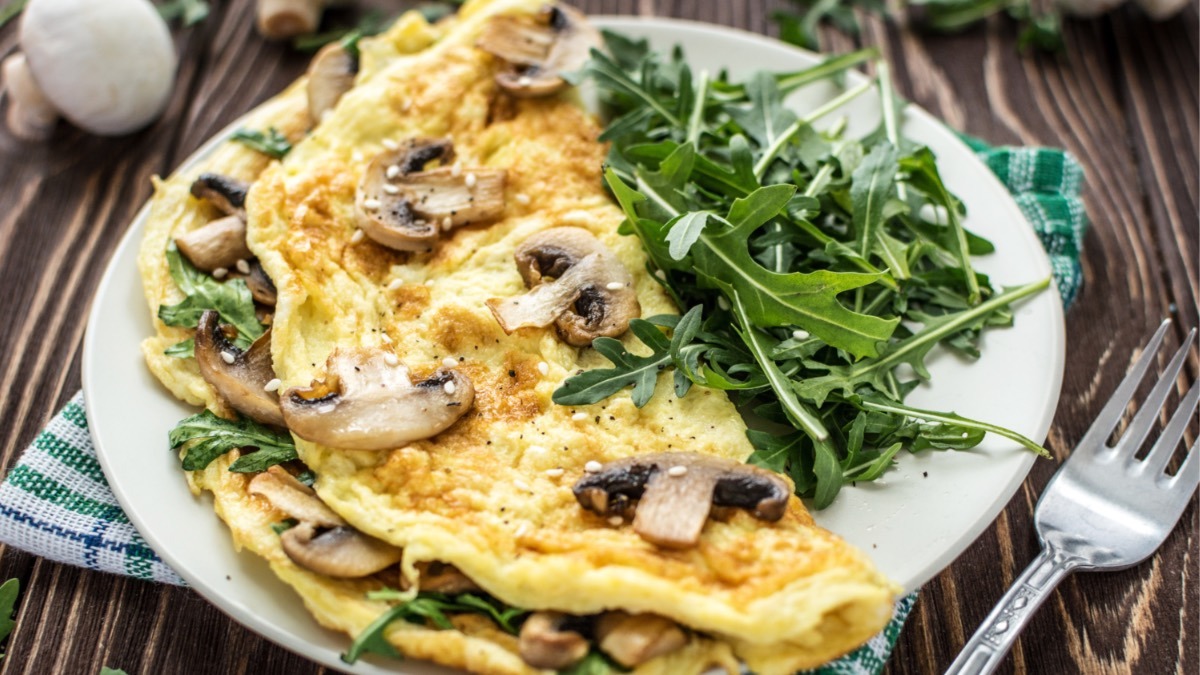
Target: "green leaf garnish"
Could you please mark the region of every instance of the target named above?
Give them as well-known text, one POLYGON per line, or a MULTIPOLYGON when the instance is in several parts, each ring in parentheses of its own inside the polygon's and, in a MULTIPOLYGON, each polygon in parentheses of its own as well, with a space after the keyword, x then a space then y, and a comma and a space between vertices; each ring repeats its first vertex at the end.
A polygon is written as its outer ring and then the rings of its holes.
POLYGON ((393 621, 402 620, 443 630, 452 629, 453 625, 447 614, 471 613, 489 617, 504 631, 516 636, 519 631, 518 621, 528 614, 528 610, 508 606, 493 598, 470 593, 451 595, 429 592, 419 592, 416 598, 404 601, 405 594, 392 588, 367 593, 368 599, 386 601, 401 600, 400 604, 391 607, 364 630, 341 657, 344 662, 352 664, 365 653, 375 653, 394 658, 404 658, 385 638, 385 630, 393 621))
MULTIPOLYGON (((15 621, 13 617, 16 603, 20 589, 20 583, 18 579, 12 578, 0 585, 0 642, 7 638, 15 627, 15 621)), ((0 654, 1 659, 4 654, 0 654)))
MULTIPOLYGON (((159 317, 166 325, 190 328, 195 328, 203 312, 210 309, 219 312, 221 322, 235 327, 238 333, 233 342, 243 350, 265 332, 258 320, 252 296, 244 280, 236 279, 220 282, 197 269, 181 254, 172 242, 165 252, 170 275, 176 285, 186 296, 183 301, 174 305, 160 305, 158 312, 159 317)), ((195 344, 188 340, 169 347, 163 352, 171 356, 188 357, 195 344)))
MULTIPOLYGON (((977 358, 983 331, 1012 323, 1011 305, 1047 287, 1048 279, 999 292, 973 266, 972 256, 991 252, 991 244, 963 228, 964 206, 946 189, 932 151, 901 135, 903 100, 894 94, 887 64, 879 63, 877 83, 857 84, 808 111, 784 108, 783 94, 806 84, 839 78, 845 70, 877 56, 867 51, 836 57, 807 70, 783 74, 756 73, 742 83, 701 72, 694 78, 679 49, 664 58, 650 52, 647 43, 605 34, 609 55, 596 52, 586 68, 612 121, 602 134, 611 145, 605 181, 626 217, 619 231, 639 238, 656 278, 686 314, 681 318, 660 316, 631 322, 630 330, 646 348, 634 353, 614 338, 598 338, 592 345, 613 364, 568 378, 551 398, 560 405, 589 406, 632 386, 632 400, 639 408, 652 400, 660 371, 672 371, 675 395, 684 397, 693 385, 729 391, 734 402, 792 431, 772 436, 751 431, 752 463, 786 473, 818 509, 830 504, 844 484, 878 479, 903 451, 962 450, 978 446, 986 433, 999 434, 1041 453, 1038 445, 1014 432, 949 413, 913 410, 904 397, 929 375, 924 359, 938 344, 967 358, 977 358), (834 117, 848 101, 877 86, 880 92, 882 124, 863 138, 849 138, 841 121, 816 129, 818 120, 834 117)), ((843 4, 825 2, 817 10, 832 17, 843 4)))
POLYGON ((246 418, 230 420, 219 417, 206 410, 198 414, 184 419, 169 433, 169 441, 173 450, 186 449, 182 464, 183 469, 190 471, 202 470, 218 457, 234 449, 257 448, 255 452, 243 454, 228 467, 231 472, 250 473, 264 471, 271 466, 298 458, 293 439, 286 431, 276 430, 246 418))
POLYGON ((292 148, 291 143, 274 127, 270 127, 266 132, 241 128, 235 131, 232 136, 232 140, 239 142, 259 152, 276 159, 282 159, 292 148))
POLYGON ((210 12, 210 7, 206 0, 167 0, 157 5, 157 10, 165 21, 170 22, 178 19, 186 27, 191 26, 207 18, 210 12))
POLYGON ((194 358, 194 338, 190 338, 170 346, 163 350, 163 354, 176 358, 194 358))

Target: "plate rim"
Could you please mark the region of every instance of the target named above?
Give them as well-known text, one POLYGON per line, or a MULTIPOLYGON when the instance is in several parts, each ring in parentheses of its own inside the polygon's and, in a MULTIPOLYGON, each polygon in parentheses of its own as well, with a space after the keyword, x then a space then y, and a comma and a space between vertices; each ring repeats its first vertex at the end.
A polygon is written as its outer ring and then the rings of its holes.
MULTIPOLYGON (((209 585, 190 570, 187 563, 175 557, 157 534, 146 528, 145 522, 124 491, 113 489, 114 496, 133 525, 160 558, 187 582, 188 586, 229 618, 284 649, 336 670, 361 673, 450 672, 428 662, 411 660, 390 662, 383 668, 366 659, 351 665, 324 654, 301 651, 295 635, 253 611, 236 613, 226 605, 239 605, 218 589, 209 585)), ((85 401, 99 394, 93 360, 98 358, 98 328, 104 320, 101 299, 108 296, 123 268, 115 264, 128 247, 137 249, 151 206, 152 195, 133 216, 106 263, 88 312, 82 352, 81 377, 85 401)), ((795 51, 810 59, 821 59, 830 56, 789 45, 773 37, 738 28, 688 19, 599 14, 588 17, 600 27, 618 30, 629 28, 674 29, 714 34, 728 34, 773 48, 795 51)), ((997 492, 995 501, 967 532, 934 563, 937 568, 912 585, 919 588, 950 566, 995 520, 1027 477, 1035 458, 1030 452, 1010 481, 997 492)), ((1045 440, 1060 402, 1065 363, 1066 334, 1064 309, 1059 301, 1052 304, 1052 355, 1055 362, 1047 392, 1050 404, 1042 406, 1042 418, 1037 421, 1034 440, 1045 440)), ((170 173, 186 171, 207 158, 239 128, 255 106, 220 130, 194 151, 170 173)), ((906 114, 918 117, 946 141, 956 144, 978 162, 975 152, 947 125, 925 109, 913 104, 906 107, 906 114)), ((111 460, 97 431, 102 425, 96 417, 95 407, 84 405, 89 430, 101 468, 110 486, 118 483, 111 460)), ((994 189, 1019 208, 1001 181, 990 170, 985 172, 994 189)), ((1050 269, 1048 256, 1042 247, 1038 246, 1045 268, 1050 269)), ((295 594, 295 590, 280 579, 280 591, 295 594)), ((1052 276, 1048 292, 1058 293, 1052 276)), ((849 78, 867 78, 855 69, 849 78)), ((219 525, 228 532, 228 527, 222 520, 219 525)), ((820 521, 820 512, 814 512, 815 520, 820 521)), ((255 556, 256 561, 265 565, 266 561, 255 556)))

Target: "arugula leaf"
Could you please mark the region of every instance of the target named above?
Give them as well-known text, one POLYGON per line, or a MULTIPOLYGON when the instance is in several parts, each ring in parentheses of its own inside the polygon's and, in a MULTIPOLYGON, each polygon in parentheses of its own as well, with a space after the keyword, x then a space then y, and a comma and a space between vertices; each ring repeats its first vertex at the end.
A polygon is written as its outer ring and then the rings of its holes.
POLYGON ((297 36, 293 38, 292 45, 293 49, 308 53, 315 52, 328 44, 339 41, 351 56, 355 58, 359 58, 358 43, 362 38, 376 35, 386 30, 391 23, 381 11, 367 11, 355 26, 339 28, 323 32, 297 36))
POLYGON ((120 669, 116 669, 105 666, 101 668, 99 675, 128 675, 125 670, 120 669))
POLYGON ((194 358, 194 338, 189 338, 166 348, 163 352, 165 355, 177 358, 194 358))
POLYGON ((233 133, 232 140, 239 142, 263 154, 276 159, 282 159, 292 148, 291 143, 274 126, 265 131, 240 128, 233 133))
POLYGON ((184 27, 189 27, 207 18, 211 8, 206 0, 167 0, 156 7, 163 20, 169 22, 179 19, 184 27))
MULTIPOLYGON (((218 311, 222 323, 233 325, 239 332, 233 341, 238 347, 245 349, 264 332, 257 318, 252 296, 243 279, 232 279, 223 283, 198 270, 182 256, 173 242, 168 247, 165 254, 170 275, 176 285, 186 296, 183 301, 174 305, 160 305, 158 312, 159 317, 166 325, 195 328, 203 312, 210 309, 218 311)), ((186 349, 190 351, 186 340, 169 348, 164 352, 172 356, 183 357, 186 349)))
POLYGON ((219 417, 210 411, 206 410, 179 422, 169 434, 170 447, 175 450, 187 450, 182 462, 183 469, 190 471, 203 470, 216 458, 234 449, 258 448, 256 452, 243 454, 228 467, 231 472, 248 473, 264 471, 271 466, 297 458, 293 440, 287 432, 273 429, 247 418, 230 420, 219 417))
POLYGON ((404 657, 385 639, 386 628, 397 619, 446 630, 454 627, 447 614, 464 613, 480 614, 491 618, 504 631, 514 635, 519 634, 519 626, 515 623, 529 613, 528 610, 508 606, 492 598, 470 593, 452 595, 430 592, 419 592, 415 598, 406 601, 407 594, 391 589, 367 592, 368 599, 385 601, 400 600, 400 604, 391 607, 365 629, 354 641, 346 653, 341 657, 344 662, 353 665, 364 653, 374 653, 398 659, 404 657))
MULTIPOLYGON (((16 602, 20 591, 20 581, 16 578, 11 578, 0 585, 0 641, 6 639, 11 633, 15 626, 14 614, 16 602)), ((0 654, 1 659, 4 654, 0 654)))
POLYGON ((609 369, 593 369, 567 379, 552 395, 552 402, 561 405, 585 405, 604 399, 629 386, 634 386, 632 400, 636 407, 643 407, 653 395, 659 372, 672 363, 669 342, 656 327, 641 319, 635 319, 630 322, 630 327, 641 340, 655 351, 649 356, 639 356, 629 353, 619 340, 605 337, 597 338, 591 343, 594 349, 615 365, 609 369), (644 332, 648 337, 651 332, 658 334, 660 340, 651 337, 653 344, 645 341, 644 332))
POLYGON ((574 665, 560 671, 562 675, 609 675, 613 673, 623 673, 630 672, 630 669, 623 667, 598 649, 592 648, 582 660, 574 665))

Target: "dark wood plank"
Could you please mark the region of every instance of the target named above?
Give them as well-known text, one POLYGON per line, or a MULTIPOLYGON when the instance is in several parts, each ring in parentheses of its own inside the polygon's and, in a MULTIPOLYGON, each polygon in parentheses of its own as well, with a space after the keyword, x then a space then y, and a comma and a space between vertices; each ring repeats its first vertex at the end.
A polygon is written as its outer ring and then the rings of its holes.
MULTIPOLYGON (((1016 54, 1012 24, 1002 19, 957 36, 926 36, 868 17, 860 39, 824 32, 823 47, 840 51, 862 43, 880 45, 891 59, 902 93, 958 128, 993 142, 1053 145, 1070 149, 1089 171, 1087 206, 1094 222, 1085 242, 1086 289, 1068 317, 1069 353, 1063 396, 1048 445, 1064 458, 1116 384, 1130 355, 1161 316, 1174 312, 1183 326, 1197 323, 1197 91, 1197 19, 1194 5, 1175 21, 1153 25, 1133 10, 1068 26, 1069 50, 1059 58, 1016 54)), ((213 16, 199 26, 175 32, 182 58, 179 84, 166 115, 149 130, 124 139, 100 140, 66 129, 47 145, 19 144, 0 132, 0 285, 10 320, 0 327, 0 372, 8 386, 0 391, 0 467, 10 467, 21 449, 79 386, 79 348, 85 312, 100 273, 133 212, 149 194, 149 176, 168 172, 213 134, 303 72, 307 58, 253 35, 251 0, 217 2, 213 16)), ((142 673, 315 673, 323 670, 238 626, 192 592, 62 566, 16 551, 0 549, 0 578, 19 577, 25 588, 1 673, 96 672, 102 664, 142 673)), ((1042 610, 1001 672, 1195 673, 1199 664, 1196 596, 1197 510, 1194 502, 1180 527, 1151 561, 1122 573, 1076 577, 1042 610)), ((1036 548, 1031 516, 1035 500, 1056 466, 1042 461, 999 519, 956 563, 926 587, 887 671, 892 674, 941 672, 1036 548)), ((771 12, 789 6, 785 0, 588 0, 575 3, 592 13, 653 14, 709 21, 772 34, 771 12)), ((0 31, 0 54, 14 48, 14 30, 0 31)), ((1195 358, 1187 366, 1189 382, 1198 376, 1195 358)))

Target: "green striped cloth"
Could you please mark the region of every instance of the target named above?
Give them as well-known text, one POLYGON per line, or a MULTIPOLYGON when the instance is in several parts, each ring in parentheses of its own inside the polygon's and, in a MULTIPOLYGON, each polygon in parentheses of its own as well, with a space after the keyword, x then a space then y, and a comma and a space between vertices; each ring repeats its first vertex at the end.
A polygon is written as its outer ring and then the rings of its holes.
MULTIPOLYGON (((82 394, 77 394, 28 448, 0 485, 0 541, 43 557, 73 565, 166 583, 184 583, 147 545, 120 508, 102 474, 87 428, 82 394)), ((991 148, 969 137, 967 141, 1008 187, 1049 253, 1056 283, 1065 306, 1073 300, 1082 282, 1079 256, 1086 220, 1080 194, 1083 177, 1079 164, 1062 150, 1023 148, 991 148)), ((882 671, 916 598, 915 593, 900 600, 889 626, 860 649, 813 672, 823 675, 871 675, 882 671)))

